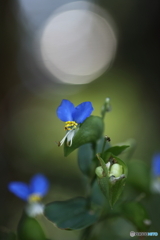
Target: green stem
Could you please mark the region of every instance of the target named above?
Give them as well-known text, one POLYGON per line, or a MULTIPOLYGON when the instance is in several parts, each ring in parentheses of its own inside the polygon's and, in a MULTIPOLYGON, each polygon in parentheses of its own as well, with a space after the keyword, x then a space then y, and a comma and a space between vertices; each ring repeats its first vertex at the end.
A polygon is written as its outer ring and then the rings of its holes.
POLYGON ((103 143, 101 155, 103 160, 104 160, 104 154, 106 143, 106 139, 104 137, 104 142, 103 143))
POLYGON ((92 229, 94 225, 92 225, 83 230, 81 237, 80 235, 80 240, 89 240, 89 237, 92 231, 92 229))
MULTIPOLYGON (((92 144, 93 156, 97 156, 96 155, 96 150, 97 146, 96 142, 93 142, 92 144)), ((93 158, 94 158, 95 157, 93 157, 93 158)))

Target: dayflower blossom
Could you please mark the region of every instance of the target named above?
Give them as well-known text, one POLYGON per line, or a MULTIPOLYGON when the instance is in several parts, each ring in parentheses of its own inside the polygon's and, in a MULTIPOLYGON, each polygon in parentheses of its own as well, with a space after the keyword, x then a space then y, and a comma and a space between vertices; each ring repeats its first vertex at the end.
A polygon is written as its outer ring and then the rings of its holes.
POLYGON ((28 203, 25 210, 28 215, 33 217, 39 214, 43 214, 44 206, 40 201, 44 195, 48 192, 49 187, 49 183, 47 179, 44 175, 40 174, 35 174, 31 179, 29 184, 27 185, 26 183, 20 182, 13 182, 9 183, 8 188, 9 190, 17 196, 25 201, 29 202, 28 203))
POLYGON ((90 102, 84 102, 75 107, 73 103, 68 100, 64 99, 63 99, 59 107, 58 107, 56 112, 58 117, 61 121, 65 122, 65 130, 67 131, 65 137, 60 141, 58 145, 61 146, 65 141, 66 138, 67 140, 67 145, 70 146, 72 145, 72 140, 80 125, 80 124, 84 122, 86 118, 88 118, 91 114, 93 110, 92 103, 90 102))
POLYGON ((157 153, 159 154, 155 154, 153 157, 152 164, 152 170, 153 176, 158 177, 160 177, 160 153, 157 153))
POLYGON ((154 155, 152 161, 152 183, 151 187, 154 193, 155 192, 160 193, 160 153, 158 153, 154 155))

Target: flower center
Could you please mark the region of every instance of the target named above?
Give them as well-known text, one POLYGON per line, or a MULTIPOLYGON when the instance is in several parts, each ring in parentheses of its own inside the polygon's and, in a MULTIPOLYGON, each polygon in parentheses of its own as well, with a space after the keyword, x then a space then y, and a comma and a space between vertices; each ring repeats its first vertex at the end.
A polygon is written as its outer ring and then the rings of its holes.
POLYGON ((41 200, 41 196, 37 194, 31 194, 28 199, 29 202, 36 202, 41 200))
POLYGON ((69 130, 76 129, 76 128, 78 124, 79 123, 77 123, 74 121, 69 121, 65 122, 65 130, 69 130))

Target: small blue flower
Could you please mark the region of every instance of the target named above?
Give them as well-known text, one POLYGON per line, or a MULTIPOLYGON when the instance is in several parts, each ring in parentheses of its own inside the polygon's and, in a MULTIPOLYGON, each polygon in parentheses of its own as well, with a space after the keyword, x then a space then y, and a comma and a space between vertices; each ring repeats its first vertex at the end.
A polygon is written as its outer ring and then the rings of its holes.
POLYGON ((153 156, 152 165, 152 170, 153 176, 158 177, 160 177, 160 153, 158 153, 153 156))
POLYGON ((10 191, 20 198, 26 201, 31 202, 35 202, 40 201, 43 196, 48 192, 49 187, 49 183, 47 179, 44 175, 40 174, 36 174, 30 181, 30 182, 28 185, 22 182, 13 182, 9 183, 8 188, 10 191))
POLYGON ((84 102, 75 107, 73 103, 68 100, 64 99, 63 99, 59 107, 58 107, 56 112, 58 117, 61 121, 65 122, 65 130, 67 130, 67 132, 64 138, 60 141, 59 146, 61 146, 64 142, 66 138, 67 140, 67 145, 70 146, 72 145, 72 140, 77 130, 78 130, 79 124, 83 123, 91 114, 93 110, 94 110, 91 102, 84 102))

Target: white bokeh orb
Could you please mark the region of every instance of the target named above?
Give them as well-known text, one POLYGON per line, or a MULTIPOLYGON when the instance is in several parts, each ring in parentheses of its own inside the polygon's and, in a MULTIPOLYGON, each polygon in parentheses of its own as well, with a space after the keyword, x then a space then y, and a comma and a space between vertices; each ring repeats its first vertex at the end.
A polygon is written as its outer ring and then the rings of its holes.
POLYGON ((91 82, 102 74, 107 68, 109 66, 115 55, 117 41, 116 40, 115 34, 113 29, 107 20, 106 14, 103 10, 88 2, 81 1, 64 5, 56 11, 53 14, 45 24, 43 29, 41 32, 41 38, 40 43, 42 60, 45 66, 56 78, 62 82, 74 84, 83 84, 91 82))

